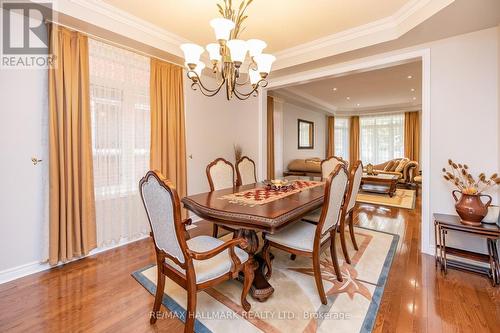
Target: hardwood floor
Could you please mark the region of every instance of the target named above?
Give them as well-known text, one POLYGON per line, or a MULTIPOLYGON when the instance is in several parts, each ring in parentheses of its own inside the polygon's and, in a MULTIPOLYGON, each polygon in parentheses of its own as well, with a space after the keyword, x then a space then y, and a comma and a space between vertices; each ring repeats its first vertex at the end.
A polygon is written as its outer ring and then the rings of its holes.
MULTIPOLYGON (((154 327, 149 325, 149 315, 154 298, 130 276, 132 272, 154 262, 154 250, 150 239, 146 239, 41 273, 0 285, 0 332, 141 332, 156 331, 183 332, 183 324, 177 319, 160 319, 154 327)), ((413 211, 401 209, 381 207, 364 204, 359 206, 354 216, 356 223, 362 226, 399 234, 400 239, 373 332, 449 332, 453 331, 500 332, 500 288, 493 288, 485 277, 450 269, 446 278, 435 268, 434 257, 420 254, 420 199, 413 211)), ((207 223, 200 223, 199 227, 192 230, 194 234, 209 233, 211 229, 207 223)))

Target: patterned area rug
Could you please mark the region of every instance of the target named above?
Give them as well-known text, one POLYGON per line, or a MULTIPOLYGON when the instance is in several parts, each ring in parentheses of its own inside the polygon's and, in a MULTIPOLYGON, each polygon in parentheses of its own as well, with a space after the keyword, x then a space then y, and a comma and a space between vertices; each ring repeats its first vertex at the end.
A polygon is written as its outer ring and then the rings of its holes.
MULTIPOLYGON (((240 305, 241 285, 238 281, 228 281, 216 287, 198 293, 196 329, 196 333, 215 332, 284 332, 288 333, 301 332, 370 332, 373 327, 399 237, 395 235, 366 229, 356 228, 356 236, 360 249, 356 252, 348 241, 352 264, 344 263, 339 241, 338 251, 343 278, 343 282, 337 282, 329 251, 323 253, 321 259, 324 286, 328 299, 328 305, 321 304, 314 281, 311 260, 307 258, 299 257, 293 262, 287 253, 274 249, 273 272, 270 282, 275 289, 274 294, 265 302, 261 303, 248 296, 252 308, 249 313, 245 313, 240 305)), ((163 303, 173 313, 164 316, 175 316, 184 320, 187 300, 185 291, 167 278, 163 303)), ((154 295, 156 288, 156 265, 151 265, 132 274, 136 280, 154 295)))
POLYGON ((412 190, 402 189, 397 189, 396 192, 392 198, 386 194, 377 194, 373 193, 359 192, 356 201, 361 203, 365 203, 381 205, 400 208, 411 209, 415 208, 416 195, 416 191, 412 190))

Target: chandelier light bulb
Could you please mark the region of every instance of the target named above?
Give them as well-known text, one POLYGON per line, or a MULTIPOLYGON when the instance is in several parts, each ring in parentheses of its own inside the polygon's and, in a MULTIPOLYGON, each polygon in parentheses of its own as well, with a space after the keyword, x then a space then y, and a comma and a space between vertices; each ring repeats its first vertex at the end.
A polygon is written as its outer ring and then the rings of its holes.
POLYGON ((182 44, 180 49, 184 52, 184 56, 186 64, 198 64, 199 61, 202 53, 204 52, 204 49, 200 46, 196 44, 188 43, 186 44, 182 44))
POLYGON ((250 68, 249 71, 250 83, 253 85, 257 84, 261 79, 261 77, 258 71, 250 68))
POLYGON ((272 64, 276 59, 276 57, 272 55, 268 54, 261 54, 254 57, 254 61, 255 61, 258 67, 258 72, 262 75, 266 76, 270 73, 272 65, 272 64))
POLYGON ((206 50, 208 51, 210 60, 213 61, 220 61, 222 57, 220 53, 220 45, 215 43, 211 43, 206 46, 206 50))
POLYGON ((231 59, 235 64, 237 68, 238 67, 244 62, 246 56, 247 50, 247 43, 242 40, 234 39, 229 41, 228 40, 227 45, 230 51, 231 59))
POLYGON ((232 21, 228 19, 222 18, 217 18, 210 21, 210 26, 214 29, 217 41, 225 41, 229 40, 231 31, 235 27, 235 23, 232 21))
POLYGON ((263 49, 267 47, 267 45, 264 41, 257 39, 251 39, 247 41, 247 46, 251 57, 254 57, 262 53, 263 49))

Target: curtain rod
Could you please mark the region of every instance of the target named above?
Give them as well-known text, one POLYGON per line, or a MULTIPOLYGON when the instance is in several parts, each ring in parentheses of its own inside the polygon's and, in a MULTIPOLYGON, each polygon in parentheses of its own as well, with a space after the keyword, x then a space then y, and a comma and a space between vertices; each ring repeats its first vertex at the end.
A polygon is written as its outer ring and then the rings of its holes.
POLYGON ((117 47, 136 53, 140 54, 144 56, 150 57, 182 67, 182 66, 169 60, 168 60, 162 58, 148 53, 134 48, 129 46, 124 45, 114 41, 98 36, 65 24, 58 22, 53 21, 46 19, 44 23, 49 23, 58 25, 75 31, 83 34, 94 39, 98 40, 117 47))

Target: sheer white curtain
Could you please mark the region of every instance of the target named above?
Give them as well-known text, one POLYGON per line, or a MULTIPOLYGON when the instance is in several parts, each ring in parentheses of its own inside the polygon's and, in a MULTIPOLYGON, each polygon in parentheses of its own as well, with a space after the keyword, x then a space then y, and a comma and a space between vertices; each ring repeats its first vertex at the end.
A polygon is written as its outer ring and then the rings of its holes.
POLYGON ((342 158, 347 161, 349 161, 349 118, 335 117, 334 141, 334 155, 342 158))
POLYGON ((404 157, 404 114, 390 114, 388 115, 366 116, 360 117, 360 152, 363 163, 367 163, 378 164, 396 158, 404 157))
POLYGON ((150 69, 150 59, 144 56, 94 40, 89 39, 89 56, 90 90, 92 121, 92 131, 97 232, 98 246, 108 246, 123 241, 133 240, 149 233, 149 227, 138 189, 138 182, 149 168, 150 132, 150 97, 149 93, 150 69))

